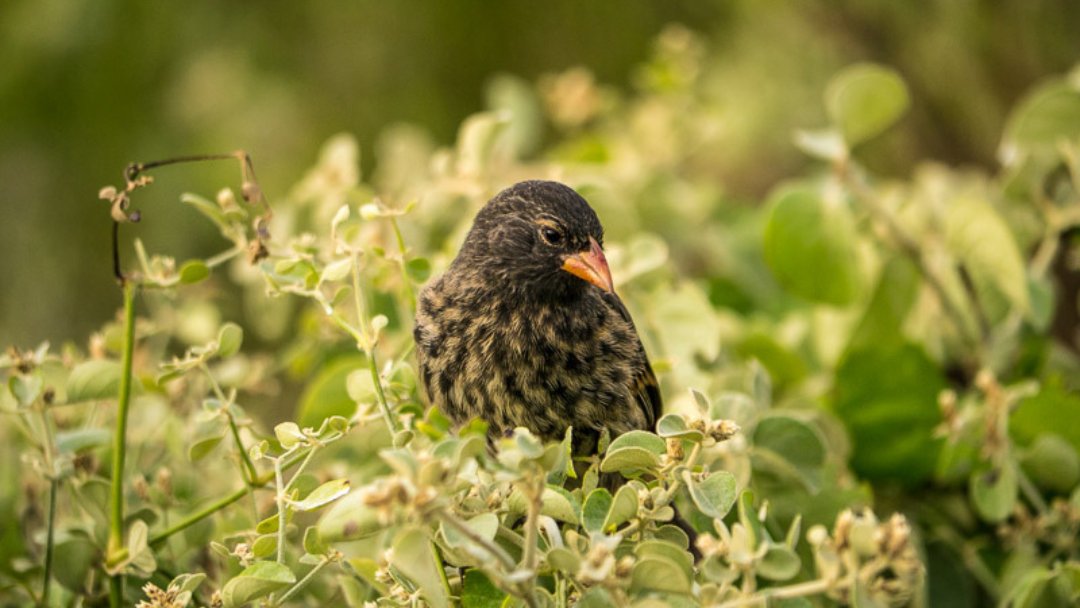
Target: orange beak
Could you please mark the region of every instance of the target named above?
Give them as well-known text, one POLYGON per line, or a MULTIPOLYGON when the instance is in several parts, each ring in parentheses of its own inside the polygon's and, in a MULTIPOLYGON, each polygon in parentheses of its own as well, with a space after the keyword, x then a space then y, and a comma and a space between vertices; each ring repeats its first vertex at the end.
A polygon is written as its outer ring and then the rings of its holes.
POLYGON ((608 292, 613 294, 613 284, 608 265, 604 254, 596 240, 590 237, 590 249, 567 257, 562 265, 562 269, 608 292))

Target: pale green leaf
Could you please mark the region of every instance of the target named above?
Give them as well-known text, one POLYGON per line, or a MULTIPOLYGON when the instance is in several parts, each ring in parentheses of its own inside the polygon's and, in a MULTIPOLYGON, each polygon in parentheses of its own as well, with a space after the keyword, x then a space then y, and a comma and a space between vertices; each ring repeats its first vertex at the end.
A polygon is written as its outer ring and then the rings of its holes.
POLYGON ((290 504, 298 511, 311 511, 322 507, 348 494, 350 487, 349 481, 345 479, 337 479, 323 483, 314 490, 303 499, 298 501, 294 501, 290 504))
POLYGON ((222 590, 221 596, 225 608, 238 608, 250 602, 268 595, 295 583, 297 578, 288 567, 273 561, 258 561, 245 569, 240 574, 228 581, 222 590))
POLYGON ((736 480, 733 474, 726 471, 716 471, 711 473, 702 482, 694 481, 687 484, 687 488, 694 503, 707 517, 723 519, 736 501, 736 480))
POLYGON ((108 399, 114 399, 118 396, 121 372, 121 363, 112 360, 94 359, 79 364, 72 370, 67 380, 66 388, 67 402, 72 403, 82 401, 108 399))
POLYGON ((764 251, 766 262, 779 283, 788 291, 812 301, 841 306, 852 303, 861 292, 862 278, 857 264, 855 227, 851 212, 847 205, 841 202, 826 203, 818 194, 807 188, 785 188, 770 197, 768 215, 764 236, 764 251))
POLYGON ((910 106, 910 97, 905 83, 896 71, 879 65, 864 63, 849 66, 833 77, 826 87, 825 96, 826 111, 832 123, 838 127, 845 141, 852 146, 878 135, 898 120, 910 106))
POLYGON ((400 531, 392 542, 391 565, 396 568, 418 587, 424 600, 434 608, 449 608, 450 599, 441 565, 436 556, 433 544, 425 531, 415 528, 400 531))

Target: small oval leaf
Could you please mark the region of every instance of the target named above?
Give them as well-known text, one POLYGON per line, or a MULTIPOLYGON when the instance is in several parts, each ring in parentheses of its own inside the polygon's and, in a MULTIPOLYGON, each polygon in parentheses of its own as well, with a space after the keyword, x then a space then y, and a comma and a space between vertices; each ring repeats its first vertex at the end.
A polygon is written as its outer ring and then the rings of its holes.
POLYGON ((179 270, 178 277, 181 284, 189 285, 203 281, 209 276, 210 270, 206 263, 201 260, 190 260, 184 263, 179 270))
POLYGON ((878 135, 898 120, 910 105, 910 97, 905 83, 896 71, 879 65, 864 63, 850 66, 833 77, 827 86, 825 93, 825 107, 830 120, 838 127, 847 143, 852 146, 878 135))

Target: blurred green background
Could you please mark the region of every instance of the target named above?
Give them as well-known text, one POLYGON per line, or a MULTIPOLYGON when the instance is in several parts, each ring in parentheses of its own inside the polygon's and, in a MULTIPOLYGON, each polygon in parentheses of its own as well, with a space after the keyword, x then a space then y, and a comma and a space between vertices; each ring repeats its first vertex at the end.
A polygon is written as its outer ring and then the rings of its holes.
MULTIPOLYGON (((251 153, 261 182, 271 202, 311 164, 320 145, 335 132, 352 132, 361 142, 365 175, 377 167, 379 134, 399 122, 416 125, 434 145, 449 145, 462 118, 487 106, 486 89, 494 75, 511 74, 529 81, 582 65, 615 93, 633 90, 658 32, 676 22, 702 34, 708 58, 710 89, 723 113, 725 155, 714 159, 717 185, 733 199, 753 201, 803 162, 789 140, 792 128, 822 123, 820 91, 836 68, 861 59, 896 66, 912 88, 914 107, 901 126, 868 146, 862 157, 879 173, 905 175, 916 157, 991 167, 1006 111, 1026 89, 1045 76, 1066 71, 1080 58, 1080 3, 1071 0, 941 1, 902 3, 887 1, 805 1, 781 4, 749 1, 580 2, 572 0, 478 2, 211 2, 153 3, 133 1, 89 2, 7 0, 0 7, 0 343, 28 347, 42 340, 79 340, 115 312, 120 296, 111 277, 108 208, 95 197, 100 186, 120 183, 122 168, 130 161, 242 148, 251 153)), ((175 202, 182 189, 212 194, 222 183, 235 183, 235 166, 156 171, 158 184, 136 200, 147 221, 124 232, 147 240, 150 249, 184 258, 215 250, 214 229, 175 202)))

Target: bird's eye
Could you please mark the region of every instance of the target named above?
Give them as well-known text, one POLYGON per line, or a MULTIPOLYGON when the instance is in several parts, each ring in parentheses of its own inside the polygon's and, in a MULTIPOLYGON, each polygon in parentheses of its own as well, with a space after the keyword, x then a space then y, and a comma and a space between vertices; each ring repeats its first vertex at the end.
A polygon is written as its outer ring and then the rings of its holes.
POLYGON ((552 245, 557 245, 561 243, 563 239, 563 235, 558 229, 548 226, 542 226, 540 229, 540 235, 547 244, 552 245))

